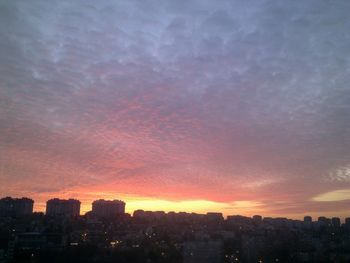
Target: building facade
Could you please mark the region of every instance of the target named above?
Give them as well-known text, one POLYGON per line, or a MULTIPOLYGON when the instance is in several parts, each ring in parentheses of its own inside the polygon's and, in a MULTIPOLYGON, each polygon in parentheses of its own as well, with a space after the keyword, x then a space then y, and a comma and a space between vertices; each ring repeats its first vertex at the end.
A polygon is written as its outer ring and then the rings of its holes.
POLYGON ((107 200, 99 199, 101 200, 97 200, 92 203, 92 213, 94 216, 101 217, 114 217, 119 216, 125 214, 125 202, 124 202, 120 200, 107 200))
POLYGON ((32 199, 26 198, 16 198, 7 197, 0 199, 0 215, 5 216, 18 216, 29 215, 33 213, 33 208, 34 202, 32 199))
POLYGON ((79 200, 73 199, 64 200, 56 198, 47 201, 46 211, 46 215, 51 216, 60 216, 71 217, 75 217, 80 215, 80 207, 81 203, 79 200))

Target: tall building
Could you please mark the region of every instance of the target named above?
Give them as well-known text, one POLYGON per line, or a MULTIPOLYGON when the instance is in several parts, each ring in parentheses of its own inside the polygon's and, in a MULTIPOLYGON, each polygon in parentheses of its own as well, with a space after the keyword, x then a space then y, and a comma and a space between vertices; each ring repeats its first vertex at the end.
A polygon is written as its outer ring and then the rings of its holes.
POLYGON ((304 218, 304 222, 307 223, 312 223, 312 217, 310 216, 305 216, 304 218))
POLYGON ((350 217, 346 217, 348 218, 345 218, 345 222, 344 227, 348 230, 350 230, 350 217))
POLYGON ((46 211, 46 215, 51 216, 60 216, 71 217, 75 217, 80 215, 80 208, 81 202, 78 200, 72 199, 64 200, 56 198, 47 201, 46 211))
POLYGON ((101 200, 97 200, 92 203, 92 213, 94 216, 101 217, 114 217, 125 214, 125 202, 124 202, 120 200, 107 200, 99 199, 101 200))
POLYGON ((262 216, 260 215, 254 215, 252 218, 253 222, 256 223, 261 223, 262 221, 262 216))
POLYGON ((33 213, 33 206, 34 202, 32 199, 26 198, 16 198, 7 197, 0 199, 0 215, 5 216, 16 216, 29 215, 33 213))
POLYGON ((350 225, 350 217, 346 217, 348 218, 345 218, 345 223, 346 225, 350 225))
POLYGON ((338 228, 342 225, 341 224, 340 218, 336 217, 333 217, 331 220, 333 228, 334 227, 338 228))
POLYGON ((139 210, 135 210, 133 213, 133 217, 135 218, 139 218, 140 220, 140 218, 144 219, 146 216, 146 212, 144 210, 138 209, 139 210))
POLYGON ((327 218, 323 216, 319 217, 318 218, 318 222, 325 226, 330 226, 331 224, 331 219, 327 218))

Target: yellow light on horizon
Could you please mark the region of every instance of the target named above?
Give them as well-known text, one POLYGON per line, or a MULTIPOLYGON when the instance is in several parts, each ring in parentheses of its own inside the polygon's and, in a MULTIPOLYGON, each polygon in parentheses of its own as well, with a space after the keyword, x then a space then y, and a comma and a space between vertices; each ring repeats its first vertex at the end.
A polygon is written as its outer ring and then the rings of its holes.
POLYGON ((312 201, 323 202, 342 201, 346 200, 350 200, 350 189, 345 189, 341 190, 337 190, 329 192, 324 193, 316 196, 312 198, 312 201))
POLYGON ((204 200, 194 200, 178 201, 174 201, 154 199, 147 199, 143 200, 130 200, 127 204, 127 211, 133 211, 138 209, 147 210, 153 210, 151 211, 161 210, 167 212, 171 211, 178 212, 184 211, 185 212, 194 212, 203 213, 211 211, 220 211, 224 209, 227 205, 223 203, 216 202, 204 200))
MULTIPOLYGON (((126 212, 131 214, 136 210, 161 211, 168 212, 172 211, 177 212, 193 212, 198 213, 217 212, 221 212, 225 215, 247 213, 251 214, 259 211, 261 207, 259 202, 251 201, 243 201, 245 200, 230 202, 219 202, 207 200, 169 200, 163 199, 129 195, 120 195, 116 196, 115 192, 107 192, 91 191, 87 192, 79 191, 69 191, 62 193, 53 193, 52 196, 57 196, 62 199, 75 198, 81 200, 81 214, 85 214, 86 212, 91 211, 91 205, 94 200, 99 199, 104 199, 109 200, 120 199, 126 202, 126 212)), ((47 199, 52 197, 43 196, 38 202, 35 202, 35 211, 39 211, 44 212, 46 207, 45 203, 47 199)))

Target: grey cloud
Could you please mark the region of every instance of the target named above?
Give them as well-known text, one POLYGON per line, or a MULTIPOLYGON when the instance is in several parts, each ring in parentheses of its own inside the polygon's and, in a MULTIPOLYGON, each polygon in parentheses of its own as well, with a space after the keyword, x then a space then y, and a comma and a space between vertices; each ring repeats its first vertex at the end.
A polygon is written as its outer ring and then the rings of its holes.
MULTIPOLYGON (((294 198, 308 199, 309 195, 340 188, 340 183, 328 178, 340 167, 349 166, 350 149, 349 132, 349 68, 350 20, 346 12, 350 7, 348 1, 275 2, 271 1, 106 1, 99 3, 92 1, 12 1, 1 3, 0 28, 0 100, 1 136, 8 142, 1 144, 0 153, 5 153, 10 148, 24 148, 24 137, 33 151, 52 152, 57 145, 57 156, 64 156, 83 173, 82 163, 92 163, 90 170, 101 181, 136 174, 161 173, 165 183, 176 178, 190 182, 197 177, 203 166, 213 174, 211 181, 215 181, 216 171, 220 171, 222 185, 228 180, 276 178, 283 177, 285 190, 294 198), (198 166, 189 170, 176 168, 192 162, 198 166), (188 179, 175 175, 175 171, 184 171, 189 174, 188 179), (128 162, 136 166, 119 168, 116 163, 128 162), (305 191, 296 197, 292 193, 298 189, 305 191), (314 184, 316 191, 306 192, 314 184), (53 140, 50 134, 58 134, 53 140)), ((262 197, 271 191, 281 195, 280 189, 267 185, 260 189, 262 197)), ((342 187, 349 187, 348 181, 342 181, 342 187)), ((14 172, 0 177, 16 176, 14 172)), ((52 156, 46 162, 53 162, 52 156)))

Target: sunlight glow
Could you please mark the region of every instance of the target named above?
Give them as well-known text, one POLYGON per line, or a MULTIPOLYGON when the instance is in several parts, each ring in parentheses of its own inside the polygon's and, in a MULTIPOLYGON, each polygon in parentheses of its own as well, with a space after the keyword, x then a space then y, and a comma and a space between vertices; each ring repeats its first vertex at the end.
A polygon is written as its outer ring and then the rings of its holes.
POLYGON ((311 199, 314 201, 324 202, 339 201, 350 200, 350 189, 345 189, 341 190, 338 190, 329 192, 316 196, 311 199))

